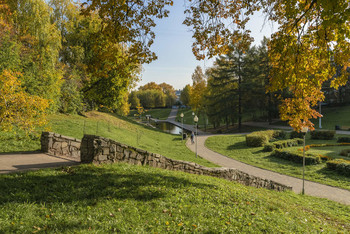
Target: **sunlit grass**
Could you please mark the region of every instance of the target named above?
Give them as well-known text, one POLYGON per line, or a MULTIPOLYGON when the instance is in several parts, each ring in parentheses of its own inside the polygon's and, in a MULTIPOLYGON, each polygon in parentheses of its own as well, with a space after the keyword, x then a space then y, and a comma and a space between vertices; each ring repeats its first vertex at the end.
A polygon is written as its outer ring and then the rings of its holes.
MULTIPOLYGON (((180 135, 173 135, 151 128, 136 123, 126 118, 115 116, 110 114, 94 111, 85 113, 86 117, 78 115, 68 115, 58 114, 49 116, 49 126, 52 131, 67 136, 82 139, 84 133, 87 134, 103 136, 134 147, 146 150, 153 153, 157 153, 173 159, 195 162, 204 166, 212 167, 217 165, 201 158, 196 158, 194 153, 187 148, 184 141, 182 143, 180 135)), ((13 133, 0 133, 0 137, 4 139, 0 146, 0 152, 12 152, 36 150, 40 150, 40 141, 39 137, 31 139, 25 138, 19 140, 13 133)))
POLYGON ((20 174, 0 175, 0 228, 3 233, 185 233, 314 233, 322 232, 329 233, 346 233, 350 231, 350 207, 324 199, 298 195, 291 192, 278 192, 248 187, 221 179, 139 166, 133 166, 121 163, 117 164, 99 166, 87 165, 57 169, 48 169, 20 174))
MULTIPOLYGON (((248 147, 245 142, 245 135, 231 135, 229 136, 214 136, 207 139, 206 146, 214 151, 248 164, 273 171, 292 176, 302 178, 302 165, 286 160, 269 156, 271 152, 264 152, 262 147, 248 147)), ((350 178, 345 176, 340 175, 333 171, 326 168, 326 163, 315 165, 307 165, 305 171, 305 178, 309 180, 338 187, 350 190, 350 178)), ((342 147, 334 146, 336 147, 327 147, 311 148, 310 152, 318 153, 333 157, 341 157, 337 154, 342 147)), ((336 143, 336 140, 327 141, 313 140, 307 138, 306 144, 336 143)), ((286 149, 295 151, 303 147, 299 146, 286 149)))
MULTIPOLYGON (((145 115, 151 115, 152 117, 153 118, 162 120, 166 120, 168 117, 171 111, 171 108, 164 108, 160 109, 146 109, 144 114, 143 112, 143 117, 145 117, 145 115)), ((135 110, 131 110, 129 114, 129 117, 133 117, 135 113, 136 115, 137 113, 137 111, 135 110)))

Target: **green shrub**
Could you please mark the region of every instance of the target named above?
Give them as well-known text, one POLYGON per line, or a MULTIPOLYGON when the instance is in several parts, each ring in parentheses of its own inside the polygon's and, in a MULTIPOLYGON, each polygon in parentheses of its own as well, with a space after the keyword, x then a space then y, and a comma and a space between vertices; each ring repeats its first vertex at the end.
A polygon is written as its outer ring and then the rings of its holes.
POLYGON ((319 130, 315 131, 312 131, 311 134, 311 139, 328 140, 330 140, 334 138, 335 132, 336 131, 326 130, 319 130))
POLYGON ((263 151, 267 152, 271 152, 275 150, 276 148, 274 144, 272 143, 267 143, 269 144, 265 144, 264 147, 263 151))
POLYGON ((264 145, 269 143, 269 141, 275 138, 280 139, 284 139, 286 135, 286 134, 284 131, 280 130, 268 130, 264 131, 261 131, 253 132, 249 134, 246 135, 246 142, 247 146, 254 147, 259 147, 264 146, 264 145))
POLYGON ((247 134, 246 137, 246 142, 247 146, 254 147, 260 147, 268 143, 269 141, 269 137, 268 135, 263 133, 264 132, 252 132, 254 133, 247 134))
POLYGON ((290 137, 291 139, 298 138, 303 138, 304 137, 304 133, 300 132, 293 131, 290 133, 290 137))
MULTIPOLYGON (((303 161, 303 154, 299 153, 294 153, 286 151, 278 150, 276 150, 272 152, 270 156, 276 157, 291 161, 298 163, 302 163, 303 161)), ((321 163, 321 159, 319 155, 307 154, 305 156, 305 164, 308 165, 320 164, 321 163)))
POLYGON ((348 160, 340 159, 336 159, 327 162, 327 168, 335 171, 346 176, 350 176, 350 161, 348 160))
POLYGON ((298 146, 298 145, 303 143, 303 139, 296 138, 296 139, 281 140, 270 143, 264 145, 264 149, 263 150, 267 152, 271 152, 276 149, 281 149, 289 147, 298 146))
POLYGON ((286 139, 286 132, 282 130, 270 130, 273 131, 272 138, 281 139, 286 139))
POLYGON ((338 138, 337 142, 340 143, 350 143, 350 137, 342 137, 338 138))

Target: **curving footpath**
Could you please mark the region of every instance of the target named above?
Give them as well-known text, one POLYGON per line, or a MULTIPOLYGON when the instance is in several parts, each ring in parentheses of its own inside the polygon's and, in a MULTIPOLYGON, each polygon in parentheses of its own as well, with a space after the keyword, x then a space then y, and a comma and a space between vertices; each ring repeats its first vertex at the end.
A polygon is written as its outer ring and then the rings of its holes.
MULTIPOLYGON (((235 168, 251 175, 257 176, 265 179, 272 180, 279 183, 287 185, 292 187, 295 193, 301 193, 302 189, 302 179, 297 178, 281 174, 249 165, 238 161, 228 157, 215 152, 205 147, 205 141, 208 137, 216 135, 202 135, 197 137, 197 151, 199 156, 205 159, 223 167, 231 168, 235 168)), ((305 181, 305 194, 318 197, 325 198, 345 204, 350 205, 350 191, 343 189, 325 185, 314 182, 309 181, 305 181)), ((186 145, 191 151, 195 152, 195 144, 191 144, 191 142, 187 140, 186 145)))

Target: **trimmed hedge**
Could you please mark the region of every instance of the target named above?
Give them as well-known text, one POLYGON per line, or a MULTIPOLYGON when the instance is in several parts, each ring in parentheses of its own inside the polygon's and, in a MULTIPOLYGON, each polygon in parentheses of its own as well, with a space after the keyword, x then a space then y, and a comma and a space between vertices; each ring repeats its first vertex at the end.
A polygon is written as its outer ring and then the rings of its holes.
POLYGON ((335 131, 327 130, 319 130, 315 131, 311 131, 310 133, 311 135, 311 139, 329 140, 333 139, 335 134, 335 131))
MULTIPOLYGON (((276 150, 272 152, 270 156, 276 157, 291 161, 298 163, 302 163, 303 161, 303 154, 298 153, 294 153, 280 150, 276 150)), ((319 164, 323 161, 321 161, 321 157, 317 155, 307 154, 305 154, 305 165, 312 165, 319 164)))
POLYGON ((342 137, 338 138, 337 142, 340 143, 350 143, 350 137, 342 137))
POLYGON ((264 149, 263 150, 267 152, 271 152, 276 149, 281 149, 289 147, 298 146, 299 144, 303 144, 303 139, 297 138, 296 139, 292 139, 284 140, 277 141, 270 143, 264 145, 264 149))
POLYGON ((286 133, 284 131, 280 130, 267 130, 265 131, 261 131, 253 132, 249 134, 246 135, 246 142, 247 146, 254 147, 259 147, 264 146, 264 145, 269 143, 270 140, 275 139, 283 139, 286 137, 286 133))
POLYGON ((293 131, 290 133, 290 137, 291 139, 298 138, 303 138, 304 137, 304 133, 300 132, 293 131))
POLYGON ((336 159, 327 162, 327 168, 333 170, 334 170, 340 174, 347 176, 350 176, 350 161, 348 160, 340 159, 336 159))

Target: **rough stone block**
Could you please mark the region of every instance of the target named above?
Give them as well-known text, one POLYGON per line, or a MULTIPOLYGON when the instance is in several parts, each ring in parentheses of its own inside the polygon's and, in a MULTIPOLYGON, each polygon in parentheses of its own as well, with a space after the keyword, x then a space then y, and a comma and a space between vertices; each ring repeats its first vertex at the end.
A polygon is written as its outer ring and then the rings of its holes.
POLYGON ((70 156, 70 152, 68 146, 63 148, 62 148, 61 152, 63 156, 70 156))
POLYGON ((102 154, 107 155, 111 152, 110 151, 109 148, 104 147, 102 151, 102 154))
POLYGON ((71 141, 70 144, 70 146, 72 146, 78 149, 80 149, 81 145, 81 142, 73 141, 71 141))
POLYGON ((116 150, 117 146, 114 144, 112 145, 111 145, 109 149, 111 153, 113 153, 117 152, 117 148, 116 150))
POLYGON ((56 149, 61 149, 61 144, 62 146, 61 142, 57 142, 53 143, 53 144, 52 148, 58 150, 56 149))
POLYGON ((104 154, 100 155, 99 154, 98 159, 100 161, 106 161, 107 159, 107 155, 102 155, 104 154))
POLYGON ((130 153, 132 153, 128 150, 124 150, 124 159, 126 159, 130 157, 130 153))
POLYGON ((66 142, 62 142, 61 145, 62 148, 64 148, 68 147, 68 143, 66 142))
POLYGON ((131 151, 131 152, 129 157, 133 159, 136 159, 137 153, 135 151, 131 151))
POLYGON ((141 161, 142 159, 143 161, 144 157, 142 154, 137 154, 136 159, 137 160, 141 161))

